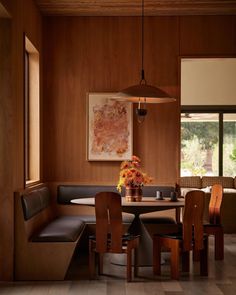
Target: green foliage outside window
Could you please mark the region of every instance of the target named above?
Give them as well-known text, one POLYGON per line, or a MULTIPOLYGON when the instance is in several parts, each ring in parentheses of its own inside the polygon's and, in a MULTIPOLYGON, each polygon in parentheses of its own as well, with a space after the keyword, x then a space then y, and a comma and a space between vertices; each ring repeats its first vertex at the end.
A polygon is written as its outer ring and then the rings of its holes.
POLYGON ((230 159, 235 162, 236 162, 236 146, 233 150, 231 156, 230 154, 230 159))
MULTIPOLYGON (((219 121, 187 121, 181 122, 181 173, 188 175, 218 175, 219 139, 219 121)), ((228 176, 232 176, 236 175, 236 121, 224 121, 223 134, 223 175, 228 176)))

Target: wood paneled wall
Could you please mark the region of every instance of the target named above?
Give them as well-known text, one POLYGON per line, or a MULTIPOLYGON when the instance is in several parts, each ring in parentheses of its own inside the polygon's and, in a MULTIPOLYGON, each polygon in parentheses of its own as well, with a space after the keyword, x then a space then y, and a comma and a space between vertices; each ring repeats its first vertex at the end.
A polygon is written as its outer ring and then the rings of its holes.
POLYGON ((14 276, 14 191, 24 187, 24 135, 23 128, 24 116, 23 107, 24 103, 23 92, 23 82, 24 64, 23 60, 24 38, 24 32, 41 52, 42 27, 41 16, 33 0, 13 0, 1 1, 3 5, 7 3, 6 7, 11 17, 8 21, 9 23, 8 28, 5 27, 3 31, 8 37, 4 39, 0 38, 6 52, 0 52, 0 61, 2 70, 2 62, 7 69, 8 67, 8 74, 4 76, 4 81, 0 83, 1 98, 0 107, 1 120, 0 129, 1 138, 0 143, 0 233, 1 238, 0 247, 0 280, 11 280, 14 276))
MULTIPOLYGON (((86 92, 91 91, 116 91, 139 81, 141 52, 140 51, 140 17, 111 17, 45 18, 43 37, 44 58, 43 71, 44 86, 43 105, 43 150, 43 180, 51 182, 116 183, 118 176, 119 162, 86 162, 86 92)), ((5 56, 12 61, 12 71, 6 94, 1 97, 0 109, 1 114, 0 135, 5 140, 0 140, 0 237, 0 280, 8 280, 13 278, 14 236, 14 212, 13 191, 24 187, 23 110, 23 37, 24 31, 41 54, 42 46, 41 16, 33 0, 4 0, 11 16, 9 28, 11 36, 8 40, 12 46, 5 56)), ((147 17, 145 21, 145 69, 148 82, 165 89, 178 98, 179 94, 179 56, 184 55, 199 56, 236 55, 236 21, 235 16, 197 16, 193 17, 147 17)), ((165 105, 149 105, 146 121, 140 126, 134 118, 134 153, 142 158, 144 169, 154 177, 154 183, 171 184, 178 178, 180 145, 179 138, 180 124, 179 120, 180 110, 178 99, 176 103, 165 105)))
POLYGON ((236 16, 197 16, 193 17, 188 16, 180 18, 180 55, 201 56, 228 56, 236 54, 236 16))
MULTIPOLYGON (((116 91, 139 81, 140 59, 140 17, 47 17, 44 23, 44 91, 43 100, 44 126, 43 130, 44 142, 43 174, 45 181, 58 182, 102 183, 113 184, 117 181, 120 162, 86 162, 86 92, 93 92, 116 91)), ((140 156, 144 166, 144 170, 154 177, 154 183, 163 184, 174 184, 179 176, 180 132, 179 79, 179 56, 204 56, 229 55, 236 54, 235 42, 236 38, 235 26, 236 22, 235 16, 185 16, 181 17, 145 17, 144 66, 148 83, 156 85, 164 89, 177 98, 177 103, 162 105, 148 105, 148 114, 143 124, 138 124, 134 116, 134 154, 140 156)))
MULTIPOLYGON (((140 79, 141 55, 140 17, 85 17, 77 18, 72 17, 68 18, 46 18, 44 25, 44 115, 44 181, 72 181, 86 183, 117 183, 120 162, 87 162, 86 157, 86 92, 93 92, 117 91, 130 85, 138 83, 140 79)), ((179 108, 177 83, 178 29, 178 17, 168 18, 148 18, 145 24, 145 56, 144 61, 147 81, 163 88, 178 99, 176 103, 165 105, 154 105, 148 106, 148 114, 144 123, 139 125, 134 117, 134 153, 142 158, 144 170, 154 177, 154 183, 174 183, 178 175, 179 141, 179 126, 178 122, 179 108)))
POLYGON ((0 232, 1 236, 0 249, 0 276, 2 279, 4 269, 12 268, 12 261, 13 257, 7 261, 5 259, 6 252, 3 250, 9 249, 9 245, 13 256, 13 206, 11 194, 13 185, 12 180, 12 170, 10 169, 13 165, 12 157, 13 151, 13 139, 11 135, 13 131, 13 123, 10 119, 13 113, 12 106, 12 95, 11 88, 12 90, 11 67, 11 23, 10 19, 4 18, 0 18, 0 205, 0 232))

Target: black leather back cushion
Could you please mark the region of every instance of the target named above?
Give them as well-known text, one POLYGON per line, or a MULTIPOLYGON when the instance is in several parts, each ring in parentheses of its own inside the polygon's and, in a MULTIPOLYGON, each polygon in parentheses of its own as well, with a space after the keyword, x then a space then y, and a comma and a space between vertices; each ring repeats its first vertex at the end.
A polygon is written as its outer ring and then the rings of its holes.
POLYGON ((170 197, 170 193, 175 191, 175 187, 169 186, 145 186, 142 188, 143 192, 143 196, 154 197, 156 197, 156 193, 157 191, 161 191, 164 198, 166 197, 170 197))
POLYGON ((49 191, 47 187, 43 187, 38 189, 37 189, 30 192, 22 196, 22 204, 24 216, 25 221, 26 220, 28 220, 44 209, 49 206, 50 199, 50 195, 49 191))
POLYGON ((117 192, 116 186, 110 186, 90 185, 59 185, 57 189, 57 200, 59 204, 71 204, 70 200, 77 198, 86 198, 93 197, 97 194, 95 193, 106 191, 113 192, 117 192))
MULTIPOLYGON (((59 185, 57 189, 57 200, 59 204, 71 204, 70 200, 77 198, 82 198, 93 197, 97 194, 96 193, 104 191, 117 192, 116 186, 110 186, 90 185, 59 185)), ((171 191, 174 191, 174 187, 166 186, 146 186, 142 187, 143 192, 143 196, 154 197, 156 196, 156 192, 157 190, 162 191, 163 195, 163 197, 169 197, 171 191)), ((121 194, 123 197, 125 193, 125 189, 123 187, 121 194)))

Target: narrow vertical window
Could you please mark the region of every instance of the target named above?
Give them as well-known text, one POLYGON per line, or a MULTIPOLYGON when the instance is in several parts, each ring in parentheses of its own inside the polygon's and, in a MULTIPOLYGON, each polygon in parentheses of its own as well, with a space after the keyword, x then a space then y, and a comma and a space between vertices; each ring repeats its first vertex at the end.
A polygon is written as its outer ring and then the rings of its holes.
POLYGON ((223 175, 226 176, 232 176, 236 175, 236 113, 231 113, 227 114, 224 114, 223 117, 223 175))
POLYGON ((25 113, 24 120, 25 120, 24 125, 24 132, 25 156, 25 180, 28 181, 30 180, 29 173, 29 55, 27 51, 25 51, 25 73, 24 77, 25 81, 24 88, 24 100, 25 104, 24 115, 25 113))
POLYGON ((27 37, 25 37, 25 88, 25 105, 24 109, 25 113, 25 126, 24 130, 25 142, 25 181, 27 185, 40 181, 40 106, 39 67, 39 54, 37 50, 27 37))

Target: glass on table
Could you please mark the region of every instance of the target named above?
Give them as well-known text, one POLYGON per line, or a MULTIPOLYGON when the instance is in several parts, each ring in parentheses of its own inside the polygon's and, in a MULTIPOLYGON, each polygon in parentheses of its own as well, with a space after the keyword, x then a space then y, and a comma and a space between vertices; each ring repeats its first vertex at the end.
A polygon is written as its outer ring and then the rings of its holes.
POLYGON ((163 200, 162 191, 156 191, 156 200, 163 200))

